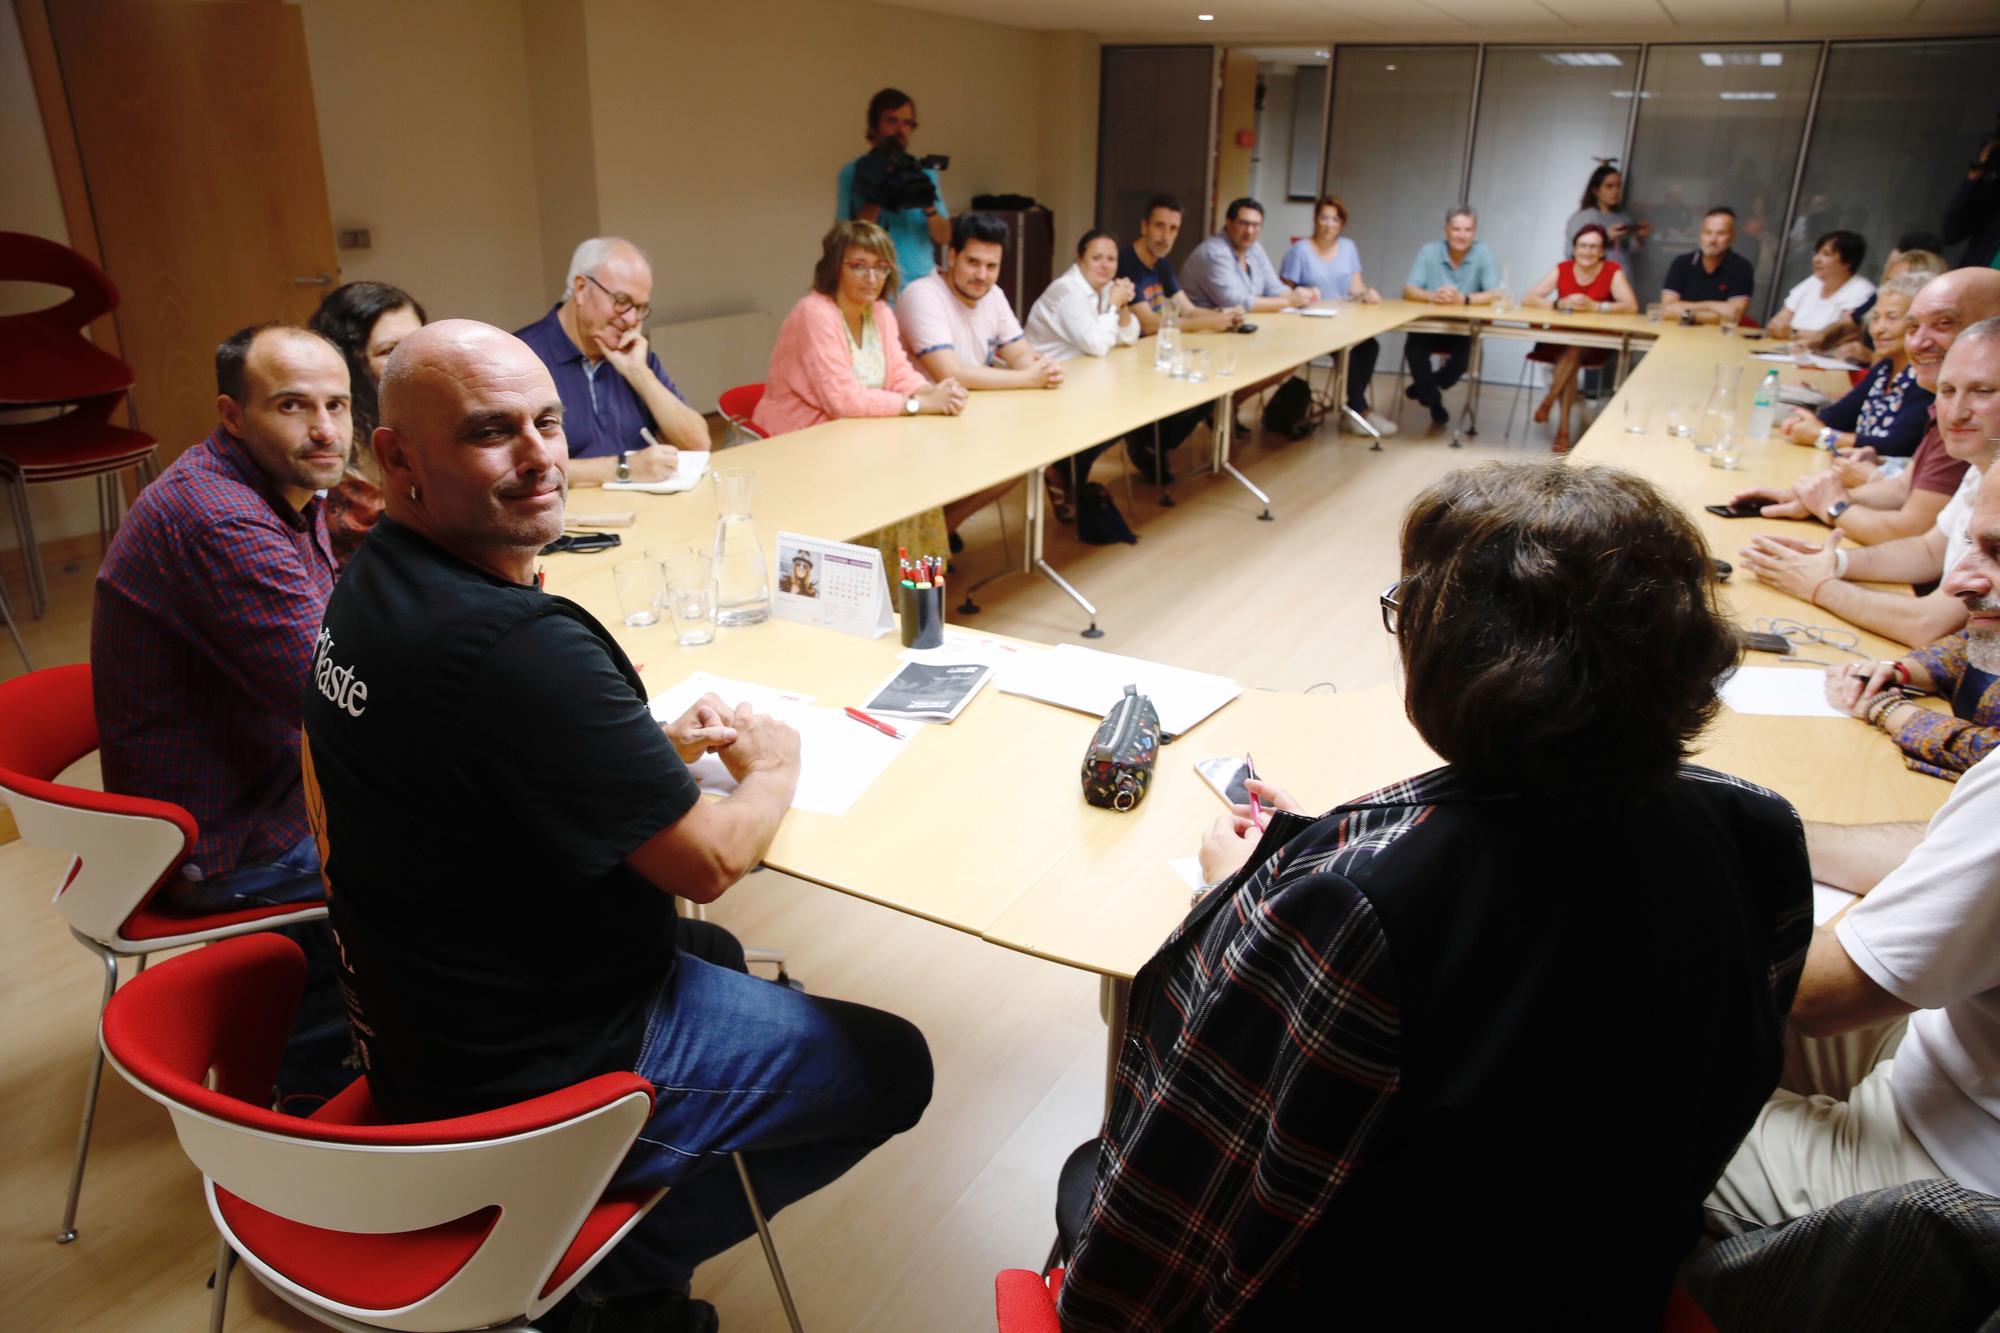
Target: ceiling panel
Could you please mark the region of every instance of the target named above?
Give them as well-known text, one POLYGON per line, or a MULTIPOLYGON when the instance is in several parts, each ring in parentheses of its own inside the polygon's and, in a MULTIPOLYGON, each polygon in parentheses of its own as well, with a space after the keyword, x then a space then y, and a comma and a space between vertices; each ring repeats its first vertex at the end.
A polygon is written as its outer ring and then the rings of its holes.
POLYGON ((1635 30, 1641 29, 1660 30, 1671 23, 1659 0, 1545 0, 1549 9, 1571 23, 1595 32, 1616 32, 1622 29, 1635 30))
POLYGON ((1718 29, 1754 28, 1768 30, 1785 26, 1788 20, 1787 0, 1660 0, 1677 25, 1686 31, 1689 37, 1700 38, 1718 29))
POLYGON ((1923 0, 1912 15, 1914 21, 1928 25, 1956 24, 1968 31, 1978 30, 1990 33, 2000 31, 2000 17, 1992 0, 1923 0))

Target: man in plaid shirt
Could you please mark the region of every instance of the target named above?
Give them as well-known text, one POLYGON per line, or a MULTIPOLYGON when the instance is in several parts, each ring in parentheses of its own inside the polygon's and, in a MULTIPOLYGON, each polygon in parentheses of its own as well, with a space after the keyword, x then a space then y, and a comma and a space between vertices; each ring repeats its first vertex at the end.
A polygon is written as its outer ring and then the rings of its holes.
POLYGON ((140 494, 106 554, 96 581, 91 650, 105 789, 177 803, 194 815, 200 834, 182 875, 161 891, 168 904, 196 912, 319 897, 318 861, 303 805, 299 751, 302 697, 309 681, 315 639, 336 570, 317 493, 340 481, 350 447, 349 380, 344 358, 328 340, 304 328, 270 324, 242 330, 217 348, 218 426, 211 436, 182 455, 140 494))

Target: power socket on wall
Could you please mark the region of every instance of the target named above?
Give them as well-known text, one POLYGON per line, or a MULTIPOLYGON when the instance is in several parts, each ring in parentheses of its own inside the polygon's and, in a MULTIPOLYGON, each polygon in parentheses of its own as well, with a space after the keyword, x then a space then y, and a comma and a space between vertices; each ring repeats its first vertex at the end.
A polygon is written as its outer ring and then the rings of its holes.
POLYGON ((337 248, 341 250, 366 250, 372 247, 372 232, 366 228, 340 229, 336 234, 337 248))

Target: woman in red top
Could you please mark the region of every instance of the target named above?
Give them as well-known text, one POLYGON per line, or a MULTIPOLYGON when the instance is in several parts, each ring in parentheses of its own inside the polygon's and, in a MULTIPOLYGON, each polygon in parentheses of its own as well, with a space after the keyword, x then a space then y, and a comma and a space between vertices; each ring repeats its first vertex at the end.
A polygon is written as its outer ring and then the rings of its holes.
MULTIPOLYGON (((1634 313, 1639 308, 1633 290, 1619 264, 1606 259, 1609 238, 1603 226, 1592 222, 1579 229, 1572 241, 1573 259, 1558 264, 1536 284, 1524 300, 1526 306, 1607 313, 1634 313)), ((1570 447, 1569 427, 1579 368, 1602 364, 1607 354, 1602 350, 1538 343, 1528 356, 1532 360, 1554 364, 1550 388, 1533 416, 1536 422, 1547 422, 1551 406, 1561 398, 1561 419, 1552 444, 1554 453, 1567 453, 1570 447)))

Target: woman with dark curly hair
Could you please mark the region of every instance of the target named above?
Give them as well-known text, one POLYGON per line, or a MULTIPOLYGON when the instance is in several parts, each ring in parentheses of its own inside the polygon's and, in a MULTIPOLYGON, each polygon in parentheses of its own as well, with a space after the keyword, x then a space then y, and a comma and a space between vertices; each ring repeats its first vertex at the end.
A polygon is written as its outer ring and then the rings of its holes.
POLYGON ((423 307, 409 294, 390 284, 354 281, 329 292, 311 318, 308 327, 330 339, 344 354, 350 374, 353 445, 346 473, 341 482, 328 492, 324 515, 337 563, 343 568, 382 513, 380 479, 371 446, 372 433, 378 423, 377 390, 384 365, 398 344, 428 321, 423 307))
POLYGON ((1779 796, 1685 762, 1691 744, 1717 711, 1716 680, 1737 662, 1739 638, 1718 609, 1710 556, 1690 519, 1644 480, 1610 468, 1491 463, 1447 475, 1415 499, 1402 526, 1401 577, 1381 600, 1405 670, 1407 715, 1446 765, 1310 818, 1280 787, 1252 781, 1259 804, 1222 815, 1201 846, 1205 889, 1185 922, 1135 978, 1089 1213, 1059 1295, 1064 1330, 1325 1327, 1329 1309, 1354 1328, 1486 1321, 1494 1297, 1560 1250, 1566 1282, 1536 1294, 1540 1320, 1554 1327, 1657 1328, 1676 1267, 1698 1240, 1702 1202, 1780 1076, 1784 1024, 1811 929, 1810 882, 1800 818, 1779 796), (1454 1238, 1421 1288, 1385 1279, 1442 1227, 1454 1238))

